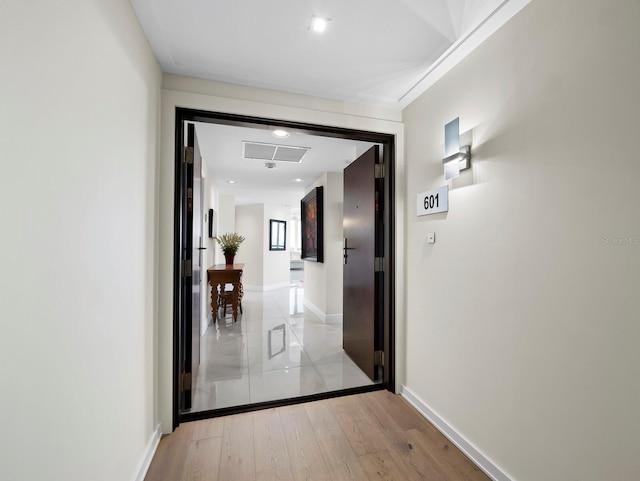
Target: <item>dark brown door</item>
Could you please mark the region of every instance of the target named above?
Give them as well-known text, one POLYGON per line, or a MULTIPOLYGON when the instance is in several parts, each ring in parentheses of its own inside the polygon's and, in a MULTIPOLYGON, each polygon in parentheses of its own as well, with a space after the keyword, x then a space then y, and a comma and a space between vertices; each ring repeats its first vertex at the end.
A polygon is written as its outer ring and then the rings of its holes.
POLYGON ((182 254, 181 301, 181 327, 180 346, 181 350, 180 375, 181 410, 188 410, 192 407, 193 398, 200 360, 200 313, 202 258, 202 196, 201 157, 194 125, 187 123, 186 148, 182 165, 183 179, 181 206, 181 248, 182 254))
POLYGON ((382 281, 375 269, 376 252, 381 246, 375 241, 381 233, 377 203, 377 192, 379 188, 375 173, 375 164, 379 163, 379 147, 374 146, 348 166, 344 171, 344 202, 343 221, 344 251, 343 282, 343 346, 346 353, 372 380, 378 380, 379 376, 375 364, 375 351, 380 349, 382 331, 381 314, 376 302, 382 298, 376 294, 382 281))

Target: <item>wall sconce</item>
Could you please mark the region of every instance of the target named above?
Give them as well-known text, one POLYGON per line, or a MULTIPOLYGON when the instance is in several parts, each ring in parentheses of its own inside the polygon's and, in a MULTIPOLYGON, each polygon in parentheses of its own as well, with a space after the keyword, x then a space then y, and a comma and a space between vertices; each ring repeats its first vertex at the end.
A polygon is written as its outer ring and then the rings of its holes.
POLYGON ((469 145, 460 147, 459 143, 459 117, 445 125, 445 157, 443 160, 445 181, 459 176, 461 170, 469 169, 470 165, 471 154, 469 145))

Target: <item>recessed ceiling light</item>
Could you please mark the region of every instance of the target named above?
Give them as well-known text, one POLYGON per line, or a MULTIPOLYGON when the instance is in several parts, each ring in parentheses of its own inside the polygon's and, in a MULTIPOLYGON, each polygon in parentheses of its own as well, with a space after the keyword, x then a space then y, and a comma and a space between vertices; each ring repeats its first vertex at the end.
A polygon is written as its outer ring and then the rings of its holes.
POLYGON ((326 19, 321 17, 313 16, 312 17, 310 25, 310 29, 318 33, 321 33, 325 31, 330 20, 331 19, 326 19))
POLYGON ((272 136, 276 137, 277 138, 287 138, 291 135, 290 134, 288 131, 281 129, 277 129, 273 131, 272 132, 272 136))
POLYGON ((234 184, 237 182, 234 180, 227 180, 227 183, 230 184, 234 184))
POLYGON ((299 178, 294 178, 296 179, 292 179, 292 182, 294 182, 298 183, 303 182, 303 179, 299 178))

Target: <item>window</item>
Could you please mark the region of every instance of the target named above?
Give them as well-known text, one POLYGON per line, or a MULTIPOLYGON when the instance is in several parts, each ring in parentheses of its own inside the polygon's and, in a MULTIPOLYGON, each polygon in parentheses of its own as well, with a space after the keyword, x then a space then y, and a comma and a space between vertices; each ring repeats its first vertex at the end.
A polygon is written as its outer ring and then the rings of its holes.
POLYGON ((274 251, 282 251, 286 250, 286 221, 270 219, 270 237, 269 250, 274 251))

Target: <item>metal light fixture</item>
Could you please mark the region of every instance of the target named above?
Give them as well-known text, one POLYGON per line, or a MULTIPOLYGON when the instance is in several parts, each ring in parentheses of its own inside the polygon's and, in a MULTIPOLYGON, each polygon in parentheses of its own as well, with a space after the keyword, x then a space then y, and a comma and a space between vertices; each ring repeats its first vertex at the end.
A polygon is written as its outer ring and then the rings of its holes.
POLYGON ((461 170, 469 169, 471 156, 469 145, 463 146, 459 146, 459 117, 445 125, 445 157, 443 160, 445 181, 459 176, 461 170))
POLYGON ((277 138, 288 138, 290 135, 291 134, 287 131, 283 129, 276 129, 271 132, 271 135, 277 138))

